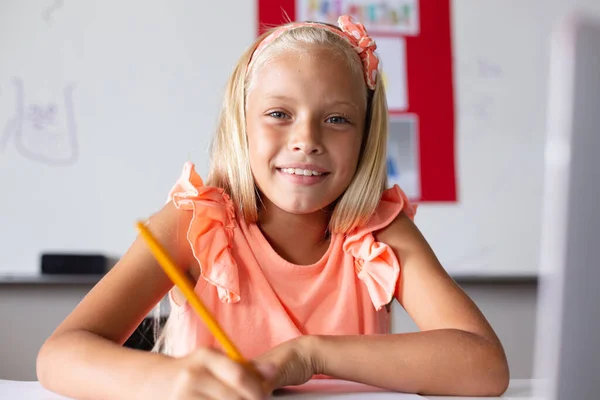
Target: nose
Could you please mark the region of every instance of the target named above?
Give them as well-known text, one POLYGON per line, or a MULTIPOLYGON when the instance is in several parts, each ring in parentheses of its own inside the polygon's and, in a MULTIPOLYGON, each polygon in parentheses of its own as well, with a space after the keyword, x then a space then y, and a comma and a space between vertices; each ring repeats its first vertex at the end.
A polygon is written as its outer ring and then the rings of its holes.
POLYGON ((323 153, 324 150, 321 138, 321 131, 320 124, 316 121, 311 121, 308 120, 304 121, 297 121, 292 130, 288 148, 294 152, 301 152, 307 155, 317 155, 323 153))

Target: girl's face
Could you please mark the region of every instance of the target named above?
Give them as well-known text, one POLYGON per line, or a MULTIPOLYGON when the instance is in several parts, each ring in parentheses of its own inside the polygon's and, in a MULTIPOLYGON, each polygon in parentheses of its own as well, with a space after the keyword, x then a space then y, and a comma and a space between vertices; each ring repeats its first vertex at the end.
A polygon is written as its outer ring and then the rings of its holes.
POLYGON ((315 47, 309 52, 286 52, 269 61, 255 75, 247 101, 246 118, 250 163, 256 185, 267 200, 284 211, 297 214, 311 213, 325 208, 338 198, 348 187, 356 171, 366 118, 366 87, 361 72, 354 72, 342 57, 323 48, 315 47))

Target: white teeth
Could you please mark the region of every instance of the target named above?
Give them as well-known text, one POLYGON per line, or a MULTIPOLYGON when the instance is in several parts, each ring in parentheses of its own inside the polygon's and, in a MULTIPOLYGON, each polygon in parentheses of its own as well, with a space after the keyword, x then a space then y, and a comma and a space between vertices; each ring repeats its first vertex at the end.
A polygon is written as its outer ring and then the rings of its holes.
POLYGON ((281 170, 286 173, 290 174, 308 176, 318 176, 322 175, 322 173, 315 171, 306 169, 294 168, 282 168, 281 170))

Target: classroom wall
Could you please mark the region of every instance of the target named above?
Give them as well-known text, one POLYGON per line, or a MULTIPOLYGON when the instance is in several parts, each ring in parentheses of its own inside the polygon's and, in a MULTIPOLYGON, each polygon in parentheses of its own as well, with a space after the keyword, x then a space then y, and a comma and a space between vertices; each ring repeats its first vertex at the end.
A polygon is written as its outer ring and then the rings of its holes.
MULTIPOLYGON (((35 380, 35 361, 38 350, 45 340, 83 297, 91 287, 87 285, 0 285, 0 318, 2 329, 0 329, 0 379, 23 380, 35 380)), ((505 347, 513 378, 527 378, 531 376, 533 357, 536 299, 536 285, 532 283, 463 283, 462 286, 478 305, 496 330, 505 347)), ((395 305, 393 312, 393 323, 392 327, 394 332, 415 332, 417 328, 401 307, 395 305)))

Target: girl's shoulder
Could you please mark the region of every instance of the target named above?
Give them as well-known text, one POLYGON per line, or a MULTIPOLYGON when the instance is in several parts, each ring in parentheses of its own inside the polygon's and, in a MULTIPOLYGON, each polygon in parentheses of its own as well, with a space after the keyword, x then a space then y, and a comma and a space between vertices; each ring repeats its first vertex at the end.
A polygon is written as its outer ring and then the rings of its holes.
POLYGON ((190 161, 185 162, 180 176, 168 194, 167 202, 173 202, 177 208, 190 209, 195 208, 196 205, 212 206, 213 210, 219 213, 223 213, 222 218, 225 220, 232 216, 235 217, 235 209, 233 203, 228 195, 223 188, 212 186, 206 186, 195 168, 195 164, 190 161))
POLYGON ((188 210, 192 213, 187 232, 187 238, 195 259, 199 265, 201 278, 211 283, 217 287, 220 299, 225 302, 236 302, 240 300, 237 267, 231 252, 231 242, 237 225, 235 209, 233 202, 223 188, 212 186, 206 186, 200 176, 196 171, 194 163, 188 161, 184 165, 182 173, 169 193, 167 202, 171 202, 179 209, 188 210))
POLYGON ((406 194, 398 185, 394 186, 385 190, 382 195, 379 203, 366 225, 356 229, 348 234, 355 235, 378 231, 387 227, 398 217, 401 212, 413 221, 416 214, 417 204, 411 202, 406 194))
POLYGON ((387 243, 378 241, 374 235, 374 232, 384 229, 391 224, 402 212, 411 219, 415 219, 416 205, 411 203, 406 195, 399 186, 395 186, 384 191, 379 204, 366 225, 355 229, 345 235, 342 247, 343 251, 353 256, 357 276, 367 287, 373 305, 378 310, 390 303, 395 293, 400 274, 400 263, 392 249, 387 243))

